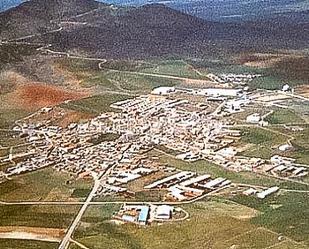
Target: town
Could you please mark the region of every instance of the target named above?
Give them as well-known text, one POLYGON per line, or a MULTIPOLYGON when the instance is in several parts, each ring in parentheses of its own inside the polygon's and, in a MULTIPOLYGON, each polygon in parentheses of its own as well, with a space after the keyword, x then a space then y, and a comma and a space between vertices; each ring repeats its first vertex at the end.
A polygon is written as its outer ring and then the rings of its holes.
MULTIPOLYGON (((252 172, 282 179, 302 179, 308 175, 308 166, 296 163, 295 159, 276 155, 268 159, 238 155, 244 148, 237 146, 237 142, 241 137, 241 133, 229 118, 231 115, 243 112, 247 107, 265 97, 265 93, 251 92, 244 88, 223 88, 189 89, 170 87, 160 87, 153 90, 151 94, 139 96, 115 103, 110 106, 116 111, 102 114, 82 123, 71 123, 66 127, 58 126, 55 121, 64 114, 60 107, 46 107, 31 115, 17 122, 13 130, 28 142, 28 151, 16 154, 10 153, 9 157, 1 158, 1 162, 12 162, 16 164, 0 174, 2 180, 8 180, 13 176, 52 166, 56 170, 72 174, 77 178, 91 178, 98 182, 93 196, 99 198, 120 196, 134 199, 135 193, 127 187, 128 183, 151 176, 151 182, 144 182, 144 191, 165 191, 161 201, 172 204, 163 206, 143 205, 125 205, 115 219, 145 225, 150 221, 155 221, 173 219, 173 203, 191 202, 210 195, 233 189, 237 184, 224 177, 214 177, 209 174, 199 174, 193 171, 184 171, 158 161, 150 152, 155 150, 172 155, 175 159, 190 162, 205 160, 215 164, 229 171, 238 172, 252 172)), ((254 195, 258 198, 263 199, 279 190, 278 186, 254 188, 250 186, 239 192, 245 195, 254 195)), ((249 114, 245 119, 245 123, 259 127, 267 126, 265 119, 271 112, 264 115, 257 113, 249 114)), ((279 147, 278 152, 290 149, 291 145, 285 144, 279 147)), ((267 104, 271 106, 277 104, 276 100, 267 104)))

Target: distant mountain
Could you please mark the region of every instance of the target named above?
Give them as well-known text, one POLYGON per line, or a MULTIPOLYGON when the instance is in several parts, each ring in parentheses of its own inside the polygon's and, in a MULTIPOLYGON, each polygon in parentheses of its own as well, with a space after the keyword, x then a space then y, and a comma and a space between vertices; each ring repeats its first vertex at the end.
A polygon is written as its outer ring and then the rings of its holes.
MULTIPOLYGON (((283 14, 260 20, 227 23, 223 22, 211 22, 173 9, 161 4, 151 4, 135 7, 119 7, 97 2, 93 0, 31 0, 0 14, 0 40, 7 40, 24 37, 22 41, 51 44, 53 49, 60 51, 79 51, 91 55, 98 55, 103 57, 122 58, 137 58, 159 56, 183 55, 197 57, 201 57, 211 53, 256 50, 261 51, 280 48, 286 49, 291 48, 295 49, 308 47, 308 22, 299 22, 299 14, 288 20, 283 14)), ((305 17, 307 12, 302 12, 305 17)))
MULTIPOLYGON (((284 14, 288 16, 292 13, 297 13, 309 10, 309 0, 269 0, 265 1, 249 0, 174 0, 108 0, 97 0, 100 2, 105 2, 110 4, 138 6, 154 3, 163 3, 168 6, 186 13, 192 15, 211 21, 227 22, 250 21, 262 19, 284 14)), ((0 0, 0 11, 17 5, 27 0, 0 0)))

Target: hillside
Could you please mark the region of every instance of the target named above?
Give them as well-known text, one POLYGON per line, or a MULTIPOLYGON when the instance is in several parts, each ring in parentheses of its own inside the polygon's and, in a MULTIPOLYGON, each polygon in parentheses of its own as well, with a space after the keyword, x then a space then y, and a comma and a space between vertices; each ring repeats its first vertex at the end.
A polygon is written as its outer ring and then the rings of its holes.
POLYGON ((3 41, 3 38, 10 39, 30 35, 36 33, 41 33, 58 28, 57 22, 68 17, 84 13, 105 5, 92 0, 30 0, 32 1, 25 2, 0 14, 0 37, 3 41))
POLYGON ((291 20, 284 15, 253 21, 230 23, 211 22, 178 11, 161 4, 150 4, 138 7, 117 7, 92 0, 31 0, 0 14, 0 40, 18 39, 20 41, 50 45, 50 48, 56 51, 71 52, 76 52, 93 56, 99 56, 109 58, 122 58, 127 59, 172 56, 204 57, 211 54, 247 51, 267 51, 279 49, 306 49, 309 36, 308 22, 301 22, 298 18, 306 17, 309 13, 295 14, 291 20))

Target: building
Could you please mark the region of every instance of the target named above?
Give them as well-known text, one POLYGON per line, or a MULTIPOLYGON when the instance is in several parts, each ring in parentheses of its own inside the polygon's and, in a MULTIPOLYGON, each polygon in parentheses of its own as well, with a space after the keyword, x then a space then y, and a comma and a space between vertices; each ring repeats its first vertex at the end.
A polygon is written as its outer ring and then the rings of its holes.
POLYGON ((287 84, 285 84, 282 88, 283 93, 284 92, 288 92, 290 90, 290 86, 287 84))
POLYGON ((173 207, 172 207, 168 205, 160 205, 162 206, 158 206, 155 213, 155 218, 157 219, 161 219, 166 220, 171 218, 172 216, 173 207))
POLYGON ((270 194, 277 193, 275 192, 279 191, 279 187, 275 186, 276 187, 272 187, 266 190, 259 193, 257 193, 257 197, 261 199, 263 199, 270 195, 270 194))
POLYGON ((247 115, 246 122, 249 123, 254 123, 256 124, 260 122, 261 118, 261 116, 257 113, 253 113, 255 114, 252 114, 248 116, 247 115))
POLYGON ((175 92, 175 87, 160 87, 153 89, 154 90, 150 93, 152 94, 157 95, 165 95, 175 92))
POLYGON ((148 218, 150 209, 148 206, 141 206, 140 208, 140 212, 138 218, 138 223, 141 225, 146 225, 147 223, 148 218))
POLYGON ((218 97, 222 96, 229 97, 236 97, 241 95, 242 93, 242 89, 238 89, 222 88, 208 88, 206 89, 202 89, 197 92, 198 95, 204 95, 214 97, 218 97))

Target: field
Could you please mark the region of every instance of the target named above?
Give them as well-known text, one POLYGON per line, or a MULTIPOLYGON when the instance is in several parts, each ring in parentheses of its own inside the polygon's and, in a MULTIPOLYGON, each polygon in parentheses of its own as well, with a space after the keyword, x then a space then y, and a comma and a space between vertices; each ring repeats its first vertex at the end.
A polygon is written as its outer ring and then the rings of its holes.
POLYGON ((273 155, 278 153, 278 147, 286 142, 290 138, 284 136, 281 134, 274 131, 268 129, 256 128, 241 128, 242 135, 240 143, 246 144, 250 144, 250 147, 241 153, 241 155, 260 158, 269 159, 273 155))
POLYGON ((27 205, 15 205, 13 206, 0 206, 1 213, 0 214, 0 226, 4 227, 9 226, 9 227, 14 226, 38 228, 49 228, 66 229, 70 224, 77 213, 79 209, 79 205, 67 206, 60 206, 62 205, 53 206, 43 205, 45 206, 27 205))
POLYGON ((299 242, 304 242, 308 249, 309 243, 309 226, 309 216, 308 212, 309 208, 309 197, 308 193, 285 192, 281 191, 283 192, 278 196, 272 197, 262 201, 254 198, 254 197, 237 196, 232 199, 233 201, 261 211, 261 213, 256 217, 252 219, 252 223, 261 226, 265 227, 273 231, 281 234, 299 242))
MULTIPOLYGON (((90 227, 86 225, 79 227, 78 231, 74 234, 74 239, 86 246, 93 249, 100 249, 104 244, 104 248, 127 249, 176 249, 180 248, 197 249, 213 248, 220 249, 232 248, 233 244, 237 248, 253 248, 260 249, 277 244, 279 235, 266 229, 259 225, 252 223, 250 219, 259 214, 252 209, 245 206, 233 203, 226 203, 218 199, 207 200, 183 206, 184 209, 190 213, 190 218, 185 221, 178 223, 169 223, 161 225, 153 225, 146 228, 140 227, 133 225, 116 225, 107 221, 106 212, 111 215, 113 210, 102 208, 103 218, 95 219, 90 227)), ((295 242, 289 241, 298 249, 306 247, 298 247, 295 242)), ((71 245, 70 249, 77 249, 77 246, 71 245)), ((87 213, 93 213, 94 209, 87 213)))
POLYGON ((305 121, 304 120, 300 118, 298 114, 291 110, 287 109, 277 109, 279 110, 275 110, 273 114, 270 115, 264 120, 267 121, 271 124, 287 124, 285 125, 292 124, 301 124, 305 121))
POLYGON ((56 243, 43 242, 33 241, 13 240, 3 239, 0 239, 1 249, 30 249, 28 248, 35 249, 56 249, 58 248, 58 244, 56 243))
POLYGON ((207 79, 207 77, 206 76, 202 74, 191 65, 187 62, 183 60, 168 60, 166 61, 151 61, 152 65, 148 67, 141 70, 140 71, 140 72, 147 73, 158 74, 175 76, 184 78, 201 79, 207 79))
POLYGON ((73 101, 71 101, 68 103, 61 104, 60 107, 71 110, 75 110, 75 111, 97 115, 101 113, 106 112, 115 111, 115 109, 111 108, 110 105, 115 102, 125 100, 131 97, 127 95, 115 94, 108 94, 110 93, 102 95, 97 95, 79 100, 73 101))
POLYGON ((45 169, 41 170, 14 177, 13 179, 0 184, 0 200, 3 201, 56 201, 77 200, 71 196, 76 189, 83 190, 86 192, 87 189, 89 191, 92 185, 92 181, 80 180, 75 180, 68 175, 68 174, 56 172, 55 170, 50 168, 45 169))

